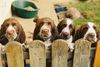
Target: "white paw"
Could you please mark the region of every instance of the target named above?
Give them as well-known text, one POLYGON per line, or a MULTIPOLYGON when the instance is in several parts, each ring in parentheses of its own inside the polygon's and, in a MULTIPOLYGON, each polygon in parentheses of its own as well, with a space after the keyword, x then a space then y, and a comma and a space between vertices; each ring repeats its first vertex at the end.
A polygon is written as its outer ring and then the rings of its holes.
POLYGON ((70 50, 70 52, 73 52, 74 48, 75 43, 74 45, 74 43, 69 43, 68 46, 70 50))
POLYGON ((5 51, 5 46, 0 43, 0 51, 3 52, 5 51))

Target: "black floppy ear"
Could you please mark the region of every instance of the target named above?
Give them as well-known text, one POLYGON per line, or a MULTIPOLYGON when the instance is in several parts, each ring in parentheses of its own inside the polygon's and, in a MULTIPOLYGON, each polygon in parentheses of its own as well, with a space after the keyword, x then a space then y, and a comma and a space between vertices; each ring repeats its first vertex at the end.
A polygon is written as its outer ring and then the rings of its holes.
POLYGON ((33 21, 33 22, 38 23, 39 22, 39 18, 40 17, 36 16, 33 21))

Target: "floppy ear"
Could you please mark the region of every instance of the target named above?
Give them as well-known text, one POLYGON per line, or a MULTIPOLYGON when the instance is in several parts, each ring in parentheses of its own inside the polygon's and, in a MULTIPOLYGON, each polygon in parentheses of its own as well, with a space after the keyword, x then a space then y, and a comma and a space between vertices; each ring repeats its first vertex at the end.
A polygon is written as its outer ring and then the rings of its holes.
POLYGON ((98 29, 97 31, 97 37, 99 41, 100 39, 100 31, 98 29))
POLYGON ((76 35, 75 34, 76 28, 73 24, 74 28, 73 26, 72 36, 76 35))
POLYGON ((62 29, 62 25, 61 27, 62 22, 66 21, 63 19, 64 20, 60 21, 58 25, 57 24, 58 33, 61 33, 62 29))
POLYGON ((6 30, 6 24, 4 22, 1 26, 0 32, 0 36, 3 36, 1 35, 5 34, 6 30))
POLYGON ((40 30, 40 27, 37 23, 33 33, 33 40, 34 40, 38 39, 38 35, 37 37, 36 34, 37 36, 40 30))
POLYGON ((79 28, 75 33, 73 41, 74 42, 79 39, 81 38, 81 32, 79 28))
POLYGON ((57 39, 58 39, 58 32, 57 27, 54 23, 53 21, 53 25, 51 33, 52 33, 52 37, 51 42, 52 42, 57 39))
POLYGON ((15 40, 21 43, 25 43, 26 37, 25 33, 21 25, 20 28, 18 31, 18 35, 16 39, 15 40))
POLYGON ((38 23, 39 22, 39 18, 40 17, 36 16, 33 21, 33 22, 38 23))

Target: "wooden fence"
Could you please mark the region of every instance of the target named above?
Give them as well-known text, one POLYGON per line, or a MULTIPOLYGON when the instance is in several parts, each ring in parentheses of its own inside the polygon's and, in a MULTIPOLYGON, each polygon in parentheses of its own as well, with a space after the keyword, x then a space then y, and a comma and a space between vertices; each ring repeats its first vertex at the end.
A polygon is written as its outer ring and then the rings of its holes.
MULTIPOLYGON (((73 56, 73 63, 69 63, 73 66, 71 67, 89 67, 90 63, 90 57, 91 47, 91 43, 85 40, 79 39, 81 40, 76 41, 75 43, 75 47, 74 54, 72 54, 73 56)), ((68 47, 67 43, 63 40, 60 39, 55 41, 52 44, 51 48, 52 50, 51 49, 52 55, 51 53, 52 58, 51 63, 52 61, 51 67, 69 67, 68 65, 68 61, 67 61, 69 57, 68 47)), ((29 58, 28 62, 30 65, 30 67, 46 67, 46 50, 45 45, 42 41, 36 40, 30 43, 29 44, 29 58)), ((16 42, 10 42, 6 45, 6 49, 5 51, 7 59, 7 62, 5 62, 8 66, 9 67, 25 67, 25 61, 23 49, 20 45, 20 43, 16 42)), ((0 51, 0 67, 4 67, 4 61, 1 56, 2 55, 0 51)))

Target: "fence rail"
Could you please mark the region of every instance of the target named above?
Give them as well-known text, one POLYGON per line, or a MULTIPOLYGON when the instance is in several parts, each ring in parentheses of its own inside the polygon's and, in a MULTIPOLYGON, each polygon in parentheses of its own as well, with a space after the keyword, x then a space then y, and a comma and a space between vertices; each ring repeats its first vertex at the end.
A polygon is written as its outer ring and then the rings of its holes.
MULTIPOLYGON (((2 54, 1 54, 2 52, 0 51, 0 67, 4 67, 4 61, 7 61, 5 62, 8 66, 9 67, 25 67, 25 58, 23 48, 19 45, 21 45, 20 43, 13 41, 14 42, 10 42, 6 45, 6 49, 5 51, 7 59, 8 60, 3 60, 2 58, 2 54)), ((72 59, 73 62, 69 64, 73 67, 91 67, 89 66, 90 64, 90 57, 91 47, 91 43, 85 40, 81 39, 75 42, 75 49, 73 53, 75 53, 71 56, 73 57, 73 61, 72 59)), ((51 67, 71 67, 68 65, 69 61, 68 61, 70 54, 69 56, 68 48, 68 44, 63 40, 60 39, 55 41, 52 43, 51 50, 51 54, 52 52, 51 56, 52 60, 51 61, 52 64, 51 67)), ((45 45, 42 41, 36 40, 28 44, 29 46, 29 62, 28 62, 30 65, 30 67, 46 67, 46 50, 45 45)))

